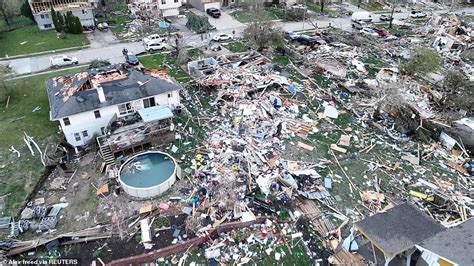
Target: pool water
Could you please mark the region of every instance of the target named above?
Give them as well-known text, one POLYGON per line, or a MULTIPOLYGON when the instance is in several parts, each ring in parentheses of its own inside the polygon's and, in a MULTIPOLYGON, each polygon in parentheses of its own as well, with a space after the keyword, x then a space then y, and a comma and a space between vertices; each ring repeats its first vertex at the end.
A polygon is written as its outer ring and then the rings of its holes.
POLYGON ((174 174, 175 168, 174 161, 166 155, 161 153, 145 153, 138 156, 129 161, 124 165, 120 174, 122 182, 130 186, 137 188, 147 188, 159 185, 169 179, 174 174))

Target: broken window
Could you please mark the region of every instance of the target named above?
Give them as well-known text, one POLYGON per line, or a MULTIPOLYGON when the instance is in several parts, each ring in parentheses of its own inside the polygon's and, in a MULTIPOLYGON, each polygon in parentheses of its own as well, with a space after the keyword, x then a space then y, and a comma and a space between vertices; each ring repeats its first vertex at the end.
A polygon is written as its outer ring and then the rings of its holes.
POLYGON ((80 141, 81 139, 81 137, 79 133, 74 133, 74 136, 76 141, 80 141))
POLYGON ((95 113, 94 114, 96 119, 101 118, 101 115, 99 110, 97 110, 93 112, 95 113))
POLYGON ((118 105, 119 113, 121 115, 125 115, 131 113, 133 113, 133 109, 132 108, 131 103, 124 103, 126 104, 122 104, 118 105))
POLYGON ((69 118, 65 118, 64 117, 63 122, 65 126, 69 126, 71 124, 69 118))
POLYGON ((165 5, 166 4, 166 0, 161 0, 161 4, 165 5))
POLYGON ((152 107, 156 105, 155 102, 155 98, 153 97, 149 98, 143 100, 144 108, 147 108, 152 107))
POLYGON ((84 137, 88 137, 89 135, 88 136, 88 132, 89 131, 86 130, 82 131, 83 138, 84 137))

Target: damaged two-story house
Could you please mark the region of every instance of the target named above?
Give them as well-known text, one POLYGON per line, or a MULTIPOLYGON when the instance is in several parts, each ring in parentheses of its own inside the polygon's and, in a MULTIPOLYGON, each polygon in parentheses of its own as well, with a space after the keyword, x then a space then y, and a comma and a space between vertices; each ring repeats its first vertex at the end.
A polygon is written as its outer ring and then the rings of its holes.
POLYGON ((107 149, 106 153, 112 157, 117 152, 149 142, 153 142, 153 138, 159 138, 157 132, 167 129, 169 133, 170 120, 173 116, 173 112, 180 107, 179 91, 181 86, 168 77, 165 72, 156 70, 128 68, 118 65, 100 69, 96 69, 50 78, 46 82, 50 108, 50 120, 59 121, 61 129, 67 142, 74 147, 83 146, 96 139, 103 153, 103 148, 107 149))

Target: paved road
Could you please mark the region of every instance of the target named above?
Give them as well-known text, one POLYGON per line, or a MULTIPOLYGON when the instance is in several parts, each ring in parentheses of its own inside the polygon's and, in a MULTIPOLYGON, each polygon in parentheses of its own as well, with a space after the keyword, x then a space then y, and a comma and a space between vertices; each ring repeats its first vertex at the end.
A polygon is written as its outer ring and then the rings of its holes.
MULTIPOLYGON (((112 63, 119 63, 123 62, 122 49, 124 48, 133 53, 137 53, 144 52, 144 48, 141 42, 119 43, 113 43, 106 45, 94 44, 94 40, 90 48, 71 52, 67 52, 67 54, 78 58, 80 64, 85 64, 95 59, 104 59, 108 60, 112 63)), ((50 60, 51 54, 0 62, 3 64, 10 64, 17 74, 27 74, 47 70, 50 66, 50 60)), ((229 14, 225 13, 218 22, 211 18, 211 23, 215 23, 218 32, 227 33, 231 33, 235 30, 235 37, 239 37, 246 25, 234 20, 229 14)), ((318 28, 323 28, 330 25, 345 30, 351 30, 350 17, 346 16, 338 18, 331 18, 322 16, 317 19, 317 24, 318 28)), ((185 43, 193 47, 200 47, 209 44, 209 39, 205 38, 201 39, 201 35, 189 33, 188 31, 185 35, 185 43)), ((307 21, 305 22, 293 22, 287 23, 277 22, 285 30, 294 31, 314 29, 312 24, 307 21)), ((404 13, 394 13, 394 19, 399 20, 408 18, 409 14, 406 10, 404 13)), ((474 7, 461 10, 458 12, 474 13, 474 7)), ((98 39, 102 38, 109 39, 110 35, 102 36, 98 35, 93 37, 98 39)), ((441 10, 433 12, 434 14, 446 12, 448 10, 441 10)), ((377 21, 380 15, 374 14, 374 20, 377 21)), ((352 6, 350 9, 358 8, 352 6)))

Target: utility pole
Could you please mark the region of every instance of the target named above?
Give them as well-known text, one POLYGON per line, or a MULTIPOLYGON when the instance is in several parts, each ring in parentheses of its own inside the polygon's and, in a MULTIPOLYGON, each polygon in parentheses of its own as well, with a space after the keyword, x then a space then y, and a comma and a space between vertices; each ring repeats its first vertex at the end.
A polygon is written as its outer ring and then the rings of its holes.
POLYGON ((393 16, 395 8, 395 4, 393 4, 392 7, 391 14, 389 20, 390 18, 389 25, 390 30, 392 27, 393 16))

